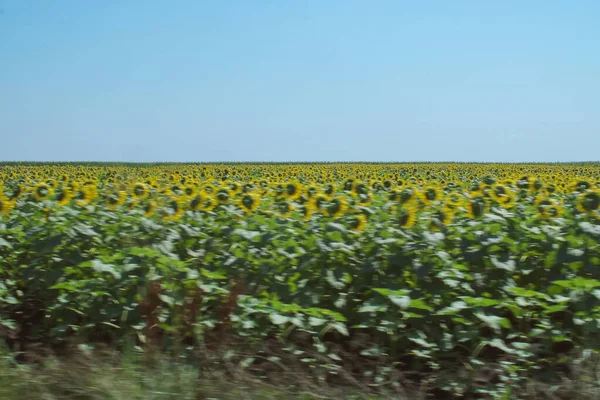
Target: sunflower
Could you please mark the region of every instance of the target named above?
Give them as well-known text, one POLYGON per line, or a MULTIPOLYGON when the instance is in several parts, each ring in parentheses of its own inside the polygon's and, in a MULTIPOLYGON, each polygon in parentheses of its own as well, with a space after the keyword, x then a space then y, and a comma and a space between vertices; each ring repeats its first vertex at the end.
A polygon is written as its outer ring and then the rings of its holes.
POLYGON ((242 185, 234 181, 227 180, 229 181, 225 182, 227 187, 228 187, 232 196, 238 193, 243 189, 242 185))
POLYGON ((327 203, 330 199, 326 196, 321 194, 319 194, 310 199, 307 205, 307 207, 314 211, 321 212, 319 213, 325 214, 325 210, 327 207, 327 203))
POLYGON ((516 185, 519 189, 529 190, 532 186, 533 184, 533 180, 530 176, 526 175, 524 176, 523 176, 517 180, 516 185))
POLYGON ((387 199, 388 197, 388 201, 393 202, 400 202, 401 196, 401 192, 397 190, 391 190, 388 194, 387 199))
POLYGON ((278 183, 274 185, 273 189, 275 196, 276 199, 280 200, 285 198, 286 194, 286 189, 285 185, 281 183, 278 183))
POLYGON ((412 206, 404 207, 400 209, 396 216, 395 220, 401 228, 408 229, 412 227, 416 222, 416 207, 412 206))
POLYGON ((174 221, 179 220, 181 216, 184 212, 183 204, 181 199, 177 197, 170 197, 168 200, 165 208, 167 212, 167 214, 164 219, 174 221))
POLYGON ((465 197, 461 194, 457 192, 451 192, 444 199, 445 203, 454 207, 460 207, 464 204, 465 200, 465 197))
POLYGON ((8 199, 12 201, 16 201, 21 195, 24 191, 23 185, 21 184, 17 184, 12 188, 12 192, 8 195, 8 199))
POLYGON ((572 192, 583 193, 588 190, 592 188, 592 184, 587 180, 583 179, 579 179, 579 180, 572 181, 568 186, 569 190, 572 192))
POLYGON ((148 218, 153 215, 157 207, 156 203, 154 201, 150 200, 145 204, 143 208, 144 214, 145 217, 148 218))
POLYGON ((48 199, 52 194, 52 189, 48 184, 44 183, 39 183, 33 187, 33 196, 36 201, 42 201, 48 199))
POLYGON ((362 195, 369 195, 369 187, 365 184, 361 182, 359 182, 354 185, 352 192, 352 196, 358 197, 362 195))
POLYGON ((202 201, 201 206, 200 204, 200 209, 204 211, 211 211, 215 209, 218 205, 218 203, 214 196, 205 196, 202 201))
POLYGON ((112 210, 116 209, 120 205, 124 204, 127 198, 127 193, 124 191, 114 191, 107 196, 105 200, 106 205, 112 210))
POLYGON ((404 187, 400 193, 400 200, 399 198, 400 203, 405 205, 414 204, 417 200, 418 195, 416 189, 413 187, 408 186, 410 187, 404 187))
POLYGON ((276 210, 277 214, 282 218, 287 218, 292 214, 295 209, 292 203, 285 201, 279 201, 275 203, 274 203, 276 210))
POLYGON ((228 188, 224 187, 218 189, 215 195, 215 197, 219 204, 226 204, 230 201, 231 195, 231 193, 228 188))
POLYGON ((0 216, 7 216, 12 209, 13 209, 15 204, 13 200, 9 200, 4 196, 0 195, 0 216))
POLYGON ((505 208, 506 209, 510 209, 514 207, 516 203, 516 201, 515 196, 509 194, 500 198, 498 201, 501 207, 505 208))
POLYGON ((459 210, 458 207, 456 207, 448 205, 443 205, 440 211, 438 211, 440 217, 440 221, 445 225, 450 224, 453 220, 456 214, 459 210))
POLYGON ((342 187, 344 191, 348 191, 349 192, 353 190, 355 184, 355 180, 351 178, 350 178, 343 182, 342 187))
POLYGON ((357 196, 356 197, 356 204, 360 205, 361 206, 368 206, 370 203, 371 205, 372 200, 371 196, 368 194, 361 194, 357 196))
POLYGON ((199 194, 198 194, 192 198, 191 199, 188 203, 188 208, 193 211, 197 211, 197 210, 201 209, 204 198, 205 200, 205 195, 199 194))
POLYGON ((505 186, 501 184, 497 184, 492 187, 491 194, 492 198, 499 203, 502 202, 502 201, 504 197, 509 195, 509 189, 505 186))
POLYGON ((189 185, 184 186, 183 191, 183 195, 188 198, 191 198, 195 196, 197 192, 196 187, 193 185, 189 184, 189 185))
POLYGON ((329 217, 336 218, 344 214, 348 207, 348 204, 345 198, 341 197, 335 197, 329 201, 329 203, 325 209, 325 212, 329 217))
POLYGON ((83 206, 89 203, 97 197, 97 191, 95 186, 87 185, 79 189, 74 196, 79 206, 83 206))
POLYGON ((557 188, 555 184, 551 183, 545 187, 545 191, 549 194, 552 194, 556 192, 557 190, 557 188))
POLYGON ((544 219, 557 218, 562 214, 562 209, 558 203, 552 199, 543 197, 542 197, 536 201, 536 209, 538 213, 538 216, 544 219))
POLYGON ((329 184, 324 185, 322 193, 326 196, 330 198, 334 196, 335 192, 335 187, 333 184, 329 183, 329 184))
POLYGON ((260 196, 253 194, 248 193, 239 198, 238 204, 243 211, 248 214, 256 210, 260 204, 261 200, 260 196))
POLYGON ((216 189, 213 184, 207 183, 209 184, 205 184, 202 189, 204 192, 205 193, 209 195, 214 195, 215 191, 216 193, 216 189))
POLYGON ((436 202, 440 200, 442 196, 440 191, 438 188, 430 186, 430 187, 425 188, 420 194, 420 198, 423 203, 428 206, 429 206, 436 202))
POLYGON ((316 186, 312 185, 310 186, 308 186, 305 191, 305 194, 309 199, 314 197, 315 196, 319 193, 319 189, 316 186))
POLYGON ((69 202, 73 197, 73 193, 68 187, 62 186, 60 187, 59 187, 55 193, 55 201, 56 199, 58 205, 63 206, 64 206, 69 203, 69 202))
POLYGON ((577 198, 577 209, 583 213, 591 214, 600 208, 600 191, 596 190, 586 190, 580 194, 577 198))
POLYGON ((367 222, 367 217, 363 214, 357 214, 359 215, 354 215, 349 218, 349 228, 353 230, 361 232, 362 231, 363 231, 366 226, 367 222))
POLYGON ((306 203, 305 204, 299 205, 298 210, 300 214, 301 218, 302 221, 306 222, 308 221, 312 218, 313 214, 313 210, 310 204, 306 203))
POLYGON ((131 192, 132 196, 137 199, 140 200, 147 197, 149 195, 148 186, 146 183, 138 182, 133 185, 131 192))
POLYGON ((486 206, 485 199, 481 196, 477 196, 470 198, 466 204, 467 214, 471 219, 475 219, 480 217, 484 214, 486 210, 486 206))

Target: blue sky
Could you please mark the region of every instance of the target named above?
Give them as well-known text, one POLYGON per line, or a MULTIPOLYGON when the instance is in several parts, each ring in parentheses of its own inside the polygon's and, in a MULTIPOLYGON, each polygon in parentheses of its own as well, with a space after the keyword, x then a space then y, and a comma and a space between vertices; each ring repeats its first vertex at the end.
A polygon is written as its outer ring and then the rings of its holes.
POLYGON ((192 0, 162 1, 0 0, 0 160, 87 161, 576 161, 600 159, 600 23, 600 2, 596 0, 461 1, 339 0, 192 0))

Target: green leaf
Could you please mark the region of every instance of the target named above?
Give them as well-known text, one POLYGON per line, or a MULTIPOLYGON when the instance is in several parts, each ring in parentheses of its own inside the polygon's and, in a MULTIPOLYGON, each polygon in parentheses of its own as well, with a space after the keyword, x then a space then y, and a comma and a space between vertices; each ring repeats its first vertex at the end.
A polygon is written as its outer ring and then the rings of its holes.
POLYGON ((323 325, 328 321, 325 319, 319 318, 311 316, 308 321, 310 326, 319 326, 323 325))
POLYGON ((243 229, 238 228, 233 231, 233 234, 236 235, 242 236, 243 238, 247 240, 251 240, 261 235, 261 232, 257 231, 251 231, 243 229))
POLYGON ((106 264, 97 259, 96 259, 91 262, 91 266, 94 271, 100 273, 108 273, 114 276, 114 278, 119 279, 121 277, 120 273, 116 271, 114 265, 108 264, 106 264))
POLYGON ((330 324, 330 328, 335 330, 344 336, 349 336, 349 332, 345 324, 344 324, 340 322, 337 322, 330 324))
POLYGON ((270 313, 272 314, 269 314, 269 318, 273 324, 277 325, 281 325, 286 323, 290 321, 290 319, 289 317, 274 313, 270 313))
POLYGON ((496 316, 483 314, 483 313, 477 312, 473 314, 482 321, 488 326, 496 331, 500 331, 503 326, 508 329, 511 325, 508 319, 496 316))
POLYGON ((211 279, 220 280, 227 279, 227 276, 221 273, 214 271, 210 271, 206 269, 202 268, 201 269, 201 274, 205 277, 211 279))

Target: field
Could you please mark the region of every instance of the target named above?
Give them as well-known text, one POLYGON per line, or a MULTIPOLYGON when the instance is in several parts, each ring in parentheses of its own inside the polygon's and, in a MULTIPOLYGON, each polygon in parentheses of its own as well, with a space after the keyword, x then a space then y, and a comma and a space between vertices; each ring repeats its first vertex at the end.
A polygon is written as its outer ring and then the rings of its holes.
MULTIPOLYGON (((595 362, 600 345, 600 166, 593 164, 329 164, 168 164, 160 165, 46 164, 1 164, 0 174, 0 333, 11 350, 25 353, 40 343, 59 352, 73 344, 97 344, 184 357, 191 363, 221 362, 265 382, 292 372, 311 384, 352 385, 364 392, 398 392, 414 387, 441 398, 469 397, 517 399, 531 396, 531 385, 556 397, 570 396, 560 384, 573 379, 578 364, 595 362)), ((595 374, 580 385, 600 384, 595 374)))

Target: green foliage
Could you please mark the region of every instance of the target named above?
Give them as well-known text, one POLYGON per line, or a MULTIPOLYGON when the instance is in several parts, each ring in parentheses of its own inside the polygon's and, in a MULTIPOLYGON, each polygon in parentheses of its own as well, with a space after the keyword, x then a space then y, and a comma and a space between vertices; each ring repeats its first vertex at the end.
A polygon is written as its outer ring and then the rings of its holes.
MULTIPOLYGON (((258 352, 272 339, 310 368, 322 370, 323 379, 329 379, 350 363, 376 363, 377 368, 358 371, 360 379, 371 385, 397 385, 399 371, 429 387, 457 396, 470 392, 517 400, 521 394, 510 391, 533 378, 553 384, 563 378, 567 361, 580 350, 600 351, 600 246, 597 222, 583 214, 570 213, 549 223, 540 223, 524 202, 511 211, 493 207, 478 219, 463 218, 431 230, 418 223, 414 229, 402 229, 394 224, 380 196, 367 209, 370 225, 359 233, 330 217, 314 218, 305 222, 292 218, 276 218, 259 212, 242 217, 238 209, 223 207, 204 212, 186 211, 177 222, 145 217, 141 209, 111 211, 96 205, 45 209, 48 204, 21 199, 8 218, 0 220, 0 331, 10 343, 42 342, 57 346, 71 340, 145 346, 152 332, 161 332, 159 344, 165 352, 209 343, 225 324, 229 333, 258 352), (195 320, 185 316, 196 298, 195 320), (455 378, 447 380, 442 371, 455 371, 455 378), (157 300, 147 315, 144 311, 150 301, 157 300), (193 337, 191 346, 183 339, 193 337)), ((258 362, 249 356, 235 361, 249 370, 258 362)))

